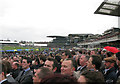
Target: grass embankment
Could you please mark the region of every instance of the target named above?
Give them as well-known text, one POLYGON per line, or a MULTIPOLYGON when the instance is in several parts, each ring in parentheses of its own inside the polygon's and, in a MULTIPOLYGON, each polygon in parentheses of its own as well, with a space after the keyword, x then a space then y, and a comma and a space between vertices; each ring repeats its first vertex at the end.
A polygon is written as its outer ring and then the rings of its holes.
POLYGON ((37 49, 37 52, 40 48, 40 50, 44 50, 46 48, 42 48, 30 47, 24 47, 20 46, 22 47, 16 46, 2 46, 2 48, 0 50, 4 50, 4 51, 8 50, 12 50, 23 49, 23 50, 26 49, 32 49, 36 51, 37 49))

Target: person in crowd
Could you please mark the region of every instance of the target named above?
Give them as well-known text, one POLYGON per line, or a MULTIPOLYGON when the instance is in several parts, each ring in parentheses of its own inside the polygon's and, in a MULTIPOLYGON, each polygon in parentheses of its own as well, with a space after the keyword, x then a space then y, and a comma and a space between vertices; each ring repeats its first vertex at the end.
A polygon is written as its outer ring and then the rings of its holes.
POLYGON ((62 52, 61 59, 62 57, 61 61, 62 63, 65 59, 69 58, 73 57, 72 56, 69 50, 65 50, 62 52))
POLYGON ((41 84, 79 84, 77 81, 77 79, 69 75, 61 74, 54 74, 47 76, 42 79, 40 83, 41 84))
POLYGON ((17 83, 16 82, 14 78, 12 77, 10 73, 12 69, 10 62, 6 60, 4 60, 2 61, 6 68, 6 77, 9 83, 10 82, 13 84, 17 83))
POLYGON ((67 74, 65 75, 75 76, 74 73, 76 66, 75 61, 71 58, 67 58, 69 59, 64 60, 61 65, 61 74, 67 74))
POLYGON ((97 55, 92 55, 91 57, 90 55, 89 61, 88 59, 87 66, 88 70, 96 71, 100 71, 100 69, 102 61, 101 57, 97 55))
POLYGON ((43 55, 39 57, 38 58, 40 62, 40 67, 44 66, 46 59, 47 58, 43 55))
POLYGON ((84 54, 82 54, 79 60, 79 62, 80 66, 76 69, 80 72, 78 73, 81 73, 87 69, 87 63, 89 59, 89 56, 87 56, 84 54))
POLYGON ((80 59, 81 55, 76 55, 75 59, 73 58, 76 62, 77 64, 77 70, 75 71, 78 71, 80 66, 81 66, 80 63, 80 59), (76 57, 77 57, 77 58, 76 59, 76 57))
POLYGON ((51 57, 47 58, 47 60, 45 62, 44 67, 47 67, 48 68, 55 73, 58 73, 56 72, 58 68, 58 64, 56 60, 53 58, 49 58, 51 57))
POLYGON ((23 56, 22 59, 20 59, 18 63, 19 63, 19 69, 22 71, 23 70, 22 65, 23 56))
POLYGON ((91 56, 92 55, 96 55, 96 51, 95 50, 91 50, 90 55, 91 56))
POLYGON ((106 57, 111 57, 115 54, 111 52, 107 52, 106 55, 106 57))
POLYGON ((103 75, 101 72, 97 71, 86 70, 86 71, 82 73, 78 79, 78 82, 81 84, 105 84, 104 76, 103 75))
POLYGON ((21 71, 15 80, 19 83, 22 84, 29 84, 27 83, 32 84, 33 84, 33 78, 32 80, 33 74, 33 73, 30 69, 30 65, 32 61, 31 60, 29 57, 24 57, 22 61, 22 65, 23 71, 21 71))
POLYGON ((116 71, 114 66, 116 61, 116 58, 112 56, 113 57, 110 57, 104 58, 105 62, 105 70, 103 71, 105 80, 106 83, 111 84, 116 83, 117 79, 117 76, 116 71))
POLYGON ((38 68, 36 71, 35 69, 35 73, 33 77, 33 83, 35 84, 39 84, 44 77, 48 76, 53 74, 53 72, 49 69, 45 67, 42 67, 38 68))
POLYGON ((58 70, 57 68, 56 72, 61 73, 61 57, 59 56, 55 56, 56 61, 57 59, 58 65, 58 70))
POLYGON ((12 72, 11 70, 12 73, 11 74, 14 79, 17 77, 21 70, 19 68, 19 63, 17 62, 13 62, 12 65, 12 72))
POLYGON ((120 52, 118 52, 117 54, 116 52, 117 62, 116 60, 118 67, 117 71, 116 69, 117 79, 117 83, 119 81, 120 83, 120 52))
POLYGON ((13 61, 18 61, 18 59, 15 55, 13 58, 13 61))
POLYGON ((2 61, 1 59, 0 61, 0 67, 3 67, 1 68, 0 69, 0 84, 11 84, 6 77, 7 70, 6 66, 2 61))
POLYGON ((100 55, 102 59, 103 61, 106 56, 106 52, 107 54, 106 49, 104 49, 100 51, 100 55))
POLYGON ((71 53, 72 59, 76 54, 74 50, 73 51, 72 49, 71 53))
POLYGON ((40 62, 38 58, 37 57, 34 61, 34 63, 35 64, 31 65, 31 69, 38 69, 40 66, 41 68, 40 63, 40 62))

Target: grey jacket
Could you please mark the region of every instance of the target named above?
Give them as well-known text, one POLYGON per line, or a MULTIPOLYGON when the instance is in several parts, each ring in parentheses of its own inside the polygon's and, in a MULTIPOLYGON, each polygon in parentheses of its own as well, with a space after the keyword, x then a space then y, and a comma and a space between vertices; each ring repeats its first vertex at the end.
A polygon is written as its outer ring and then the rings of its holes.
POLYGON ((24 73, 26 74, 22 75, 23 71, 20 72, 18 76, 17 76, 15 80, 20 84, 33 84, 33 78, 32 80, 33 74, 34 73, 30 70, 26 72, 24 73))

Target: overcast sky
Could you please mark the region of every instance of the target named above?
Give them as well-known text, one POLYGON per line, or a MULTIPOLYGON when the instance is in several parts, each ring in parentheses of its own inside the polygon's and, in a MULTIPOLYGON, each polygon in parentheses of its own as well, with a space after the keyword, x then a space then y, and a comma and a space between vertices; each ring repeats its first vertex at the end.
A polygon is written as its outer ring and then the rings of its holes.
POLYGON ((46 37, 47 36, 53 35, 64 36, 68 36, 68 34, 78 34, 85 33, 102 34, 104 31, 113 27, 118 27, 118 18, 114 16, 102 15, 98 14, 94 14, 94 13, 96 10, 104 0, 0 0, 0 27, 1 31, 0 35, 0 39, 5 39, 16 40, 21 41, 19 40, 34 41, 49 41, 53 39, 46 37))

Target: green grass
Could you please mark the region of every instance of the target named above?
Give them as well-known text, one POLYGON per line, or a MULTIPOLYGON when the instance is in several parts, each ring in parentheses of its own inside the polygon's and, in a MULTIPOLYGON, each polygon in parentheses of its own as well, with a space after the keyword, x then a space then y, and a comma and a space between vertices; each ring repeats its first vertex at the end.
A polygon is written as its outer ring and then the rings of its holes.
MULTIPOLYGON (((5 50, 3 51, 7 50, 11 50, 20 49, 32 49, 36 51, 36 48, 38 51, 39 48, 31 47, 25 47, 13 46, 15 47, 11 46, 2 46, 2 49, 0 49, 1 50, 5 50)), ((40 48, 41 52, 43 50, 47 48, 45 48, 40 48)))

